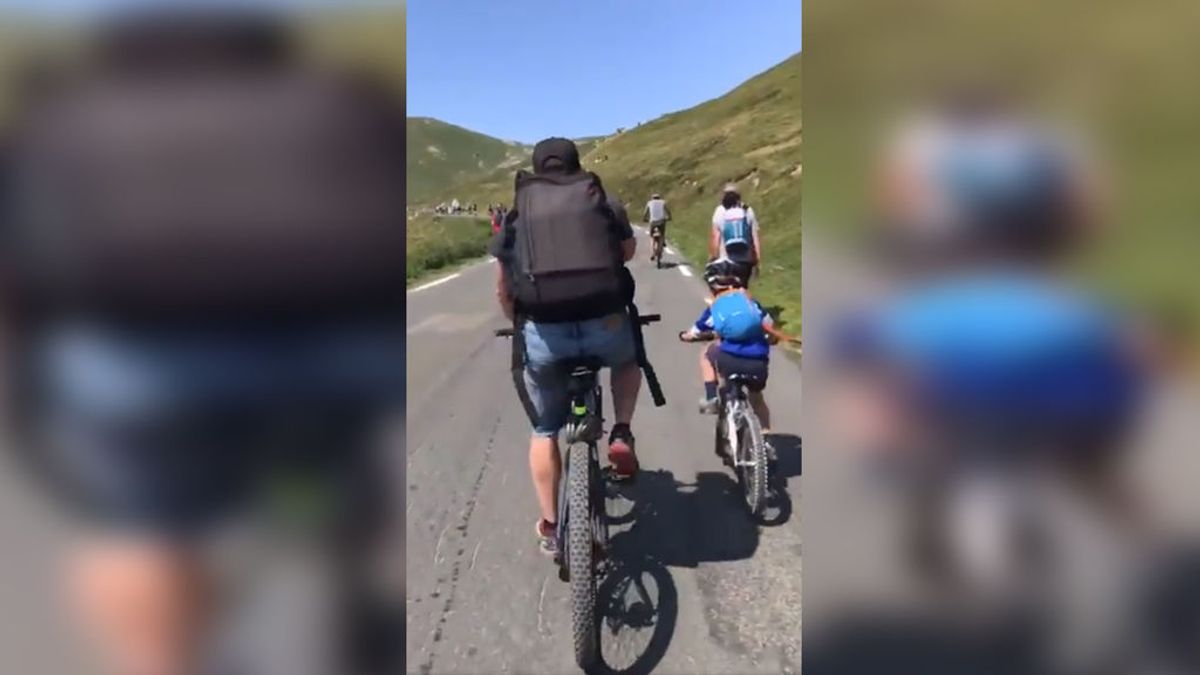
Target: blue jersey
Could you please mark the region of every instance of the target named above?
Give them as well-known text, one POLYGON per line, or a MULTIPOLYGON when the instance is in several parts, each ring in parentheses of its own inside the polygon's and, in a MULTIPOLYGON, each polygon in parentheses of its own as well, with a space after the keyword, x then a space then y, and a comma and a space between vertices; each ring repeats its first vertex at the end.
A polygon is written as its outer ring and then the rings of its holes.
MULTIPOLYGON (((769 359, 770 345, 767 334, 764 332, 758 336, 745 342, 720 341, 720 349, 725 352, 738 357, 765 360, 769 359)), ((711 307, 706 307, 704 311, 693 326, 697 332, 713 332, 714 328, 711 307)), ((773 322, 770 316, 755 299, 751 301, 764 317, 764 325, 771 326, 773 322)))
POLYGON ((855 322, 855 329, 841 334, 843 347, 852 343, 858 356, 900 367, 911 376, 922 401, 941 413, 961 413, 1022 422, 1089 419, 1125 412, 1130 404, 1137 379, 1120 343, 1121 326, 1116 317, 1090 298, 1036 280, 1013 275, 982 275, 922 288, 855 322))

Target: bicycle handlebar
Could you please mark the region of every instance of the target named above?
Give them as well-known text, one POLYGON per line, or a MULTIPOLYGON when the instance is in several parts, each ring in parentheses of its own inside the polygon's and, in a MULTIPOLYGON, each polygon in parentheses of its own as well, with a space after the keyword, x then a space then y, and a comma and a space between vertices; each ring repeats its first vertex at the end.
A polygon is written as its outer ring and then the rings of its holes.
MULTIPOLYGON (((639 322, 642 326, 661 321, 661 315, 658 314, 639 315, 639 322)), ((497 337, 513 337, 514 333, 514 329, 511 327, 504 327, 506 328, 495 329, 493 334, 497 337)))
POLYGON ((684 335, 688 332, 686 331, 680 332, 678 337, 681 342, 708 342, 716 340, 716 333, 712 331, 705 331, 689 337, 688 339, 684 339, 684 335))

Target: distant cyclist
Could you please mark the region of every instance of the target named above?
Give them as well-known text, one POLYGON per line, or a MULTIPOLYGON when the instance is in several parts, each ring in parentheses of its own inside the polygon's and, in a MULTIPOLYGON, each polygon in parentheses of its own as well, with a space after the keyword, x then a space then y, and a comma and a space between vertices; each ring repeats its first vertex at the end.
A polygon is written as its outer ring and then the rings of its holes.
POLYGON ((759 224, 754 210, 743 202, 737 184, 729 183, 724 186, 720 203, 713 212, 709 249, 710 259, 725 258, 755 267, 761 265, 761 238, 759 234, 759 224))
POLYGON ((663 246, 665 245, 665 234, 667 222, 671 220, 672 215, 666 202, 659 193, 654 193, 646 204, 643 214, 643 221, 649 224, 652 239, 654 243, 651 260, 656 260, 661 258, 663 246))

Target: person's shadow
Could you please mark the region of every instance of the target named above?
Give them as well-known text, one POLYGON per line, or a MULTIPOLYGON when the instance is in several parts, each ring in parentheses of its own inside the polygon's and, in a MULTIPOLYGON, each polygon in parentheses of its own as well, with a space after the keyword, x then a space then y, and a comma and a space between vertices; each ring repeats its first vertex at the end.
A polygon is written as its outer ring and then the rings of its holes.
POLYGON ((597 591, 602 614, 602 651, 605 663, 602 672, 626 675, 651 673, 664 657, 673 638, 678 612, 678 595, 669 567, 694 567, 705 562, 731 561, 751 558, 759 543, 759 528, 745 514, 740 487, 729 473, 709 472, 699 473, 694 483, 678 482, 670 471, 661 469, 641 471, 635 483, 618 488, 625 504, 632 502, 630 510, 609 519, 612 526, 633 523, 629 529, 611 534, 609 545, 611 568, 597 591))

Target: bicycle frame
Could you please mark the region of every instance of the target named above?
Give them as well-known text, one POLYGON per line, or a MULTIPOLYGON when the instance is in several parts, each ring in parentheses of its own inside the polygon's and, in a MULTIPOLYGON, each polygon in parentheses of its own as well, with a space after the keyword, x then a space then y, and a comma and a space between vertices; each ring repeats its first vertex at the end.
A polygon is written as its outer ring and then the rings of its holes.
POLYGON ((724 385, 722 392, 722 404, 719 413, 719 418, 723 424, 726 440, 729 446, 729 454, 736 467, 756 466, 757 462, 753 460, 752 455, 745 453, 739 444, 740 440, 738 432, 739 423, 744 416, 755 415, 749 404, 748 396, 744 385, 736 382, 729 382, 724 385))
MULTIPOLYGON (((564 455, 581 450, 581 444, 586 445, 592 476, 601 477, 598 448, 598 442, 602 434, 603 415, 602 406, 602 391, 597 381, 597 372, 590 370, 578 370, 572 374, 568 384, 568 392, 571 400, 570 417, 564 430, 565 449, 564 455)), ((564 456, 562 464, 564 475, 560 481, 558 493, 558 536, 560 542, 566 541, 568 523, 571 517, 568 508, 567 481, 565 475, 566 468, 569 464, 569 457, 564 456)), ((603 550, 607 545, 607 525, 603 508, 594 508, 593 513, 593 530, 595 541, 603 550)), ((593 482, 592 505, 603 504, 606 497, 603 478, 593 482)), ((564 550, 560 550, 558 560, 565 571, 567 563, 564 550)))

